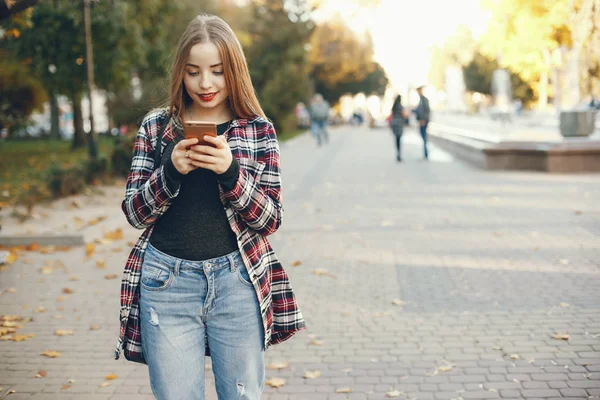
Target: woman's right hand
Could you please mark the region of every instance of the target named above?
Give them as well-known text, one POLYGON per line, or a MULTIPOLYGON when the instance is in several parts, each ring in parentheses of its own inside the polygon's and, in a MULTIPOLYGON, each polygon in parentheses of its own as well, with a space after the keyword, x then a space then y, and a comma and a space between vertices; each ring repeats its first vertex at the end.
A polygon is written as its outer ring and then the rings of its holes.
POLYGON ((197 167, 192 164, 192 159, 187 157, 187 153, 188 155, 191 150, 186 150, 191 146, 197 144, 199 140, 196 138, 191 138, 182 140, 175 146, 171 154, 171 160, 176 169, 183 175, 187 175, 191 171, 196 169, 197 167))

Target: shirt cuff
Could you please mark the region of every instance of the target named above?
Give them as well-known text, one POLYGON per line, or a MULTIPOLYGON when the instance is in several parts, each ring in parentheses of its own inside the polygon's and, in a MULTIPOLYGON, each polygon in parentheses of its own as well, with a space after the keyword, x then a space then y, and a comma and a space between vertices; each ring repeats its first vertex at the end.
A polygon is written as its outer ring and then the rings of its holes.
POLYGON ((237 182, 239 175, 239 171, 240 167, 238 162, 236 158, 232 158, 232 162, 228 169, 223 173, 217 175, 217 181, 222 185, 223 190, 227 192, 233 190, 237 182))

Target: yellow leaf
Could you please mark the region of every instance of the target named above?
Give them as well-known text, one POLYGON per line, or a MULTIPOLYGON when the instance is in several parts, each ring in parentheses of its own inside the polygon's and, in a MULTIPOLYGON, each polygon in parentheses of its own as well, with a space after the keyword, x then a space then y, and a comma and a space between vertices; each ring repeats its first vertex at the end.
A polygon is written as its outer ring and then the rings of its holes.
POLYGON ((88 243, 86 246, 85 253, 86 251, 86 255, 88 258, 90 257, 94 254, 95 250, 95 245, 92 243, 88 243))
POLYGON ((100 325, 94 324, 90 326, 90 330, 97 330, 101 329, 100 325))
POLYGON ((63 336, 72 335, 74 334, 73 330, 55 330, 55 335, 59 336, 63 336))
POLYGON ((351 393, 352 391, 352 389, 350 388, 338 388, 337 390, 336 388, 336 393, 351 393))
POLYGON ((117 379, 118 376, 114 374, 110 374, 105 377, 105 380, 112 380, 117 379))
POLYGON ((65 294, 71 294, 75 292, 72 289, 68 288, 63 288, 62 292, 65 294))
POLYGON ((286 368, 289 366, 289 362, 285 361, 286 362, 278 362, 272 363, 267 366, 267 369, 274 369, 278 370, 286 368))
POLYGON ((570 335, 566 333, 555 333, 552 337, 553 339, 558 340, 566 340, 566 341, 570 340, 570 335))
POLYGON ((60 357, 60 352, 49 350, 46 351, 40 354, 47 357, 52 358, 60 357))
POLYGON ((306 371, 303 376, 306 379, 315 379, 320 377, 321 375, 321 371, 317 370, 313 370, 315 371, 306 371))
POLYGON ((96 264, 96 267, 100 269, 106 268, 105 267, 105 261, 103 260, 98 260, 96 264))
POLYGON ((444 365, 446 366, 441 366, 436 369, 440 372, 448 372, 452 370, 452 366, 450 365, 444 365))
POLYGON ((292 267, 296 267, 301 265, 303 263, 300 261, 294 261, 290 264, 292 267))
POLYGON ((100 387, 106 387, 111 386, 111 382, 107 381, 103 382, 101 385, 100 383, 100 387))
POLYGON ((310 344, 313 345, 317 346, 321 346, 325 343, 322 341, 317 339, 313 339, 310 344))
POLYGON ((110 232, 106 232, 104 236, 107 239, 114 240, 118 240, 123 238, 123 232, 121 228, 119 228, 114 231, 110 232))
POLYGON ((35 334, 31 334, 17 335, 16 334, 12 336, 12 340, 16 342, 26 341, 27 340, 35 336, 35 334))
POLYGON ((520 358, 519 354, 512 354, 511 353, 510 358, 514 360, 519 360, 520 358))
POLYGON ((61 390, 67 389, 71 387, 71 385, 63 385, 61 388, 61 390))
POLYGON ((268 379, 265 383, 265 384, 270 386, 273 388, 277 388, 281 387, 285 385, 285 381, 284 379, 275 377, 275 378, 268 379))
POLYGON ((111 279, 115 279, 117 278, 117 274, 107 274, 106 276, 105 274, 105 279, 109 280, 111 279))
POLYGON ((386 393, 386 397, 392 398, 397 397, 399 397, 405 393, 399 391, 397 390, 391 389, 386 393))
POLYGON ((40 378, 48 376, 47 375, 46 371, 42 371, 44 370, 40 371, 35 375, 36 378, 40 378))

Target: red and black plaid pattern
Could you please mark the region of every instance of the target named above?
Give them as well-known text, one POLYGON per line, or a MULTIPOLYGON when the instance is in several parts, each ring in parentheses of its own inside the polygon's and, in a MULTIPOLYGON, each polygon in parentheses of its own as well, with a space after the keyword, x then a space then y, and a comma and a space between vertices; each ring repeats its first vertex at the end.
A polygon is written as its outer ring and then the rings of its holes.
MULTIPOLYGON (((248 270, 260 304, 265 336, 264 347, 283 342, 299 330, 305 329, 305 322, 296 302, 288 277, 266 237, 276 231, 281 223, 283 211, 282 203, 279 147, 273 124, 260 117, 253 119, 235 119, 225 134, 233 155, 241 165, 237 183, 231 191, 225 192, 220 187, 220 194, 231 228, 236 235, 243 260, 248 270)), ((164 111, 156 111, 147 115, 142 123, 135 142, 133 158, 122 208, 129 223, 139 229, 145 229, 131 251, 124 268, 121 289, 120 332, 114 358, 119 359, 121 349, 129 361, 145 363, 141 344, 142 336, 139 311, 141 269, 145 251, 156 220, 165 213, 178 192, 172 193, 167 187, 163 165, 155 169, 154 162, 154 148, 160 125, 164 120, 164 111)), ((178 135, 170 125, 165 131, 162 143, 164 147, 178 135)), ((173 126, 181 128, 180 121, 174 121, 173 126)))

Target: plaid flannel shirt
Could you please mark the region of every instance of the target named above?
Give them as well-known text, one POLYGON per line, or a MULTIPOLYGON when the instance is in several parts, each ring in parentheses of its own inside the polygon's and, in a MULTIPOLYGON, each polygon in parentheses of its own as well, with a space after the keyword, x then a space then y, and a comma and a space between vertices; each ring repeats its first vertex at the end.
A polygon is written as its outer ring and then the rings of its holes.
MULTIPOLYGON (((283 211, 282 203, 279 149, 275 131, 271 123, 260 117, 252 119, 234 119, 225 135, 233 155, 241 165, 236 186, 230 191, 224 192, 219 184, 220 196, 231 228, 236 235, 241 255, 255 290, 261 310, 264 332, 264 349, 284 341, 300 330, 305 329, 305 322, 296 302, 288 277, 266 237, 276 231, 280 225, 283 211)), ((154 166, 154 149, 161 124, 167 121, 164 111, 155 111, 145 117, 136 138, 131 169, 127 181, 125 198, 121 206, 129 224, 144 231, 131 251, 124 268, 121 286, 120 331, 115 356, 118 360, 122 349, 127 360, 145 363, 141 344, 142 338, 139 303, 140 297, 140 279, 144 254, 156 220, 166 212, 179 191, 171 192, 167 186, 164 166, 154 166)), ((165 129, 162 142, 163 149, 176 138, 181 128, 181 120, 175 119, 165 129)))

